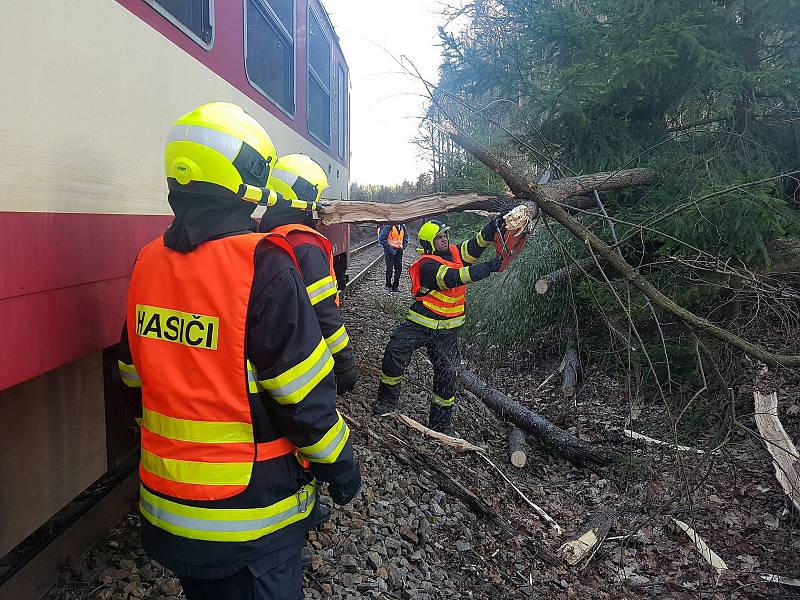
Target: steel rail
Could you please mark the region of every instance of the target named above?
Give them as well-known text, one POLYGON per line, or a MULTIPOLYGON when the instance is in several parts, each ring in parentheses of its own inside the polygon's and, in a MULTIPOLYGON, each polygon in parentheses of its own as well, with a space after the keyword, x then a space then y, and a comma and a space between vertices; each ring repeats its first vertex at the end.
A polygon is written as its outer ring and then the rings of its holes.
POLYGON ((375 264, 383 258, 382 253, 373 260, 363 269, 358 273, 348 280, 344 291, 347 291, 357 282, 369 271, 375 266, 375 264))
POLYGON ((357 248, 355 248, 351 250, 351 254, 357 254, 366 249, 378 243, 378 240, 376 239, 361 246, 357 248))

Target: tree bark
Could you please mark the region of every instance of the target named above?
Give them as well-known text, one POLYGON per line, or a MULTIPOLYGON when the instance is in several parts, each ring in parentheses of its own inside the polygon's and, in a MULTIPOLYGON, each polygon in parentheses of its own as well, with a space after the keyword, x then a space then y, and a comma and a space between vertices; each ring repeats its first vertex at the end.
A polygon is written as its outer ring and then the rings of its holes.
POLYGON ((597 465, 606 465, 612 460, 588 443, 559 428, 538 414, 526 408, 503 393, 486 385, 477 375, 467 370, 461 370, 460 378, 466 389, 475 395, 501 417, 513 423, 522 429, 535 435, 546 449, 578 466, 597 465))
POLYGON ((508 428, 508 438, 509 455, 511 464, 516 467, 521 468, 525 466, 527 461, 525 433, 517 427, 510 425, 508 428))
POLYGON ((737 348, 757 359, 771 366, 800 366, 800 355, 780 355, 772 353, 696 315, 678 304, 655 287, 632 266, 622 258, 606 243, 577 220, 571 217, 559 206, 553 203, 541 187, 528 181, 501 162, 473 139, 459 132, 451 125, 448 126, 449 134, 455 141, 503 178, 516 197, 533 202, 546 214, 587 245, 590 250, 599 254, 610 265, 655 305, 679 318, 689 325, 737 348))
MULTIPOLYGON (((334 200, 320 202, 319 213, 323 224, 407 221, 434 216, 445 212, 471 210, 484 210, 495 211, 511 208, 517 204, 515 198, 483 193, 472 192, 466 193, 428 195, 396 203, 386 203, 334 200)), ((592 196, 583 196, 596 188, 601 191, 655 183, 657 179, 657 173, 649 169, 633 169, 617 172, 601 173, 562 179, 542 188, 550 200, 562 203, 572 198, 567 204, 583 210, 594 208, 596 204, 592 196)))
POLYGON ((562 389, 562 394, 564 398, 571 398, 575 396, 577 387, 578 373, 580 365, 577 351, 574 346, 569 346, 566 351, 563 360, 562 389))
POLYGON ((556 288, 569 281, 573 281, 581 277, 588 271, 596 267, 596 264, 593 257, 586 257, 588 258, 579 259, 564 267, 547 274, 537 280, 534 287, 538 295, 542 295, 546 294, 556 288))
MULTIPOLYGON (((560 202, 567 198, 589 194, 595 191, 602 191, 648 185, 655 183, 658 179, 658 173, 652 169, 641 168, 607 172, 602 172, 586 175, 560 179, 540 188, 549 200, 560 202)), ((594 206, 595 199, 591 198, 591 206, 594 206)))

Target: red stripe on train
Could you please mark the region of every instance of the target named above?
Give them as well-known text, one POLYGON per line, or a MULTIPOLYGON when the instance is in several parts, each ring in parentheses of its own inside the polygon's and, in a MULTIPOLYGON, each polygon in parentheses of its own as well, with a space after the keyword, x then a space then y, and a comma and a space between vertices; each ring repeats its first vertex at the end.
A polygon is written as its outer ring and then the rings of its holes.
POLYGON ((0 321, 4 326, 0 346, 0 389, 5 389, 118 342, 124 318, 125 304, 129 275, 138 250, 146 243, 162 234, 171 220, 172 216, 1 212, 0 219, 0 321))

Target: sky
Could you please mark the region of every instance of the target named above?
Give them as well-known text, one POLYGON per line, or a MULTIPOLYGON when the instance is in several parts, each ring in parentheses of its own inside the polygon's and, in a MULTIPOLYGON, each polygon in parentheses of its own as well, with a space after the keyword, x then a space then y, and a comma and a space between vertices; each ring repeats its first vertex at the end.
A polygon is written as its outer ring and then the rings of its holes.
POLYGON ((430 169, 419 156, 418 148, 410 141, 416 135, 420 117, 424 112, 424 86, 416 79, 404 73, 394 58, 407 57, 427 80, 436 81, 440 55, 437 27, 441 20, 436 12, 441 3, 428 0, 373 0, 369 1, 343 0, 322 0, 337 33, 350 70, 351 88, 351 166, 350 181, 362 184, 398 184, 405 180, 416 181, 418 175, 430 169))

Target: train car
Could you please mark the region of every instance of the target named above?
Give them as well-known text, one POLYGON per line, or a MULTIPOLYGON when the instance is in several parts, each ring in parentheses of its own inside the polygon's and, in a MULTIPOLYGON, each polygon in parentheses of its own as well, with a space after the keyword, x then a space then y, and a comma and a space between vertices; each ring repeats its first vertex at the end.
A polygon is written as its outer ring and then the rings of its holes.
MULTIPOLYGON (((100 477, 120 466, 136 452, 137 441, 127 405, 115 397, 113 350, 121 332, 129 276, 137 250, 164 231, 171 220, 162 160, 165 137, 174 118, 204 102, 221 100, 239 103, 267 129, 280 154, 304 152, 323 165, 332 184, 323 197, 347 200, 349 191, 349 70, 327 13, 318 0, 39 0, 6 3, 0 24, 0 262, 0 558, 4 556, 100 477)), ((337 273, 345 273, 349 248, 349 225, 326 229, 335 249, 337 273)))

